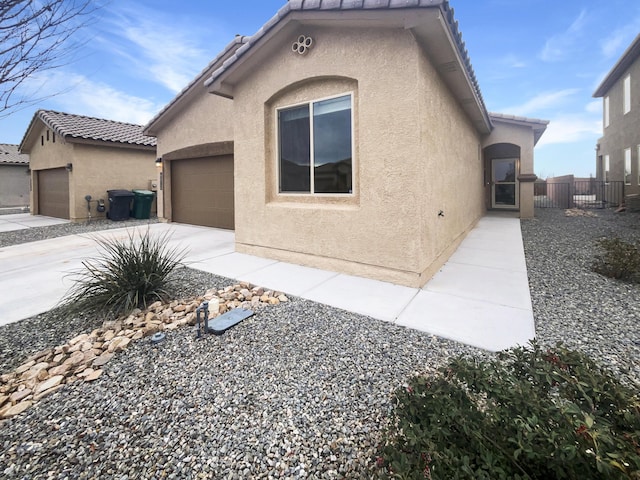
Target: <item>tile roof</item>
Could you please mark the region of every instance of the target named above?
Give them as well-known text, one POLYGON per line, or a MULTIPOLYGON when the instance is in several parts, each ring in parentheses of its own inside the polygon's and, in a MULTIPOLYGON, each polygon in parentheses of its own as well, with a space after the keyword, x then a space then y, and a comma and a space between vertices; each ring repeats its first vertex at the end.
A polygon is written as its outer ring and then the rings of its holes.
POLYGON ((410 9, 421 8, 440 8, 443 12, 443 16, 451 32, 457 49, 465 69, 482 109, 486 110, 478 82, 471 64, 470 58, 457 23, 454 18, 454 10, 450 6, 448 0, 289 0, 279 11, 252 36, 228 59, 205 81, 205 86, 209 86, 225 73, 241 57, 257 43, 285 17, 290 13, 296 11, 312 11, 317 10, 328 11, 410 9))
POLYGON ((0 144, 0 164, 20 164, 29 165, 29 155, 19 153, 18 145, 8 144, 0 144))
POLYGON ((545 126, 549 124, 549 121, 540 119, 526 117, 513 115, 509 114, 505 114, 490 112, 489 114, 492 119, 503 120, 509 120, 517 122, 535 124, 542 126, 545 126))
POLYGON ((604 97, 611 88, 628 69, 640 56, 640 36, 639 34, 625 51, 618 61, 604 79, 593 94, 594 98, 604 97))
POLYGON ((34 117, 39 119, 59 135, 67 139, 81 139, 132 145, 156 147, 156 138, 143 135, 143 126, 103 119, 48 110, 39 110, 34 117))

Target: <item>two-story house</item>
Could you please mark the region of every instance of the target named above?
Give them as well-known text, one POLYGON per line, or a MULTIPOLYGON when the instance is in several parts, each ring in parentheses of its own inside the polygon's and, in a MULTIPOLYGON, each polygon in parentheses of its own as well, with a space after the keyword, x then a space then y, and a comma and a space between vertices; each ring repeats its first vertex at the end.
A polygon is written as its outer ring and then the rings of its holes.
POLYGON ((633 194, 640 194, 640 35, 638 35, 604 79, 592 96, 603 99, 603 135, 599 140, 596 148, 597 164, 596 168, 598 179, 608 183, 618 182, 624 187, 619 191, 626 195, 633 194))

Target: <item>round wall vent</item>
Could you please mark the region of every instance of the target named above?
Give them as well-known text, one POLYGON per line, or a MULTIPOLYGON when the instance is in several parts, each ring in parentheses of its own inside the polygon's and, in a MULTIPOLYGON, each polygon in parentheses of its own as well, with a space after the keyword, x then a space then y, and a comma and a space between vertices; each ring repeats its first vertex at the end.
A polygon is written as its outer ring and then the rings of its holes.
POLYGON ((297 40, 297 41, 292 44, 292 51, 301 55, 306 54, 313 44, 313 39, 304 35, 300 35, 297 40))

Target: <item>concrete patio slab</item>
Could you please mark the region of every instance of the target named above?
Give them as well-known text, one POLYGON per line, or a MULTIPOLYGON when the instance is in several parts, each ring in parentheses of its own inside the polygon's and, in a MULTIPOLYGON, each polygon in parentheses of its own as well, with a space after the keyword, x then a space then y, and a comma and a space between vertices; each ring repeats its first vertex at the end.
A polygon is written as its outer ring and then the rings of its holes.
POLYGON ((394 321, 411 300, 416 296, 417 289, 345 274, 339 274, 309 290, 304 294, 304 298, 326 304, 386 321, 394 321))
POLYGON ((239 280, 245 280, 247 276, 268 266, 279 263, 275 260, 234 252, 220 256, 192 263, 191 267, 219 275, 239 280))
POLYGON ((248 281, 255 285, 259 285, 271 289, 286 292, 291 295, 303 297, 312 289, 317 287, 332 278, 336 277, 339 273, 283 262, 279 262, 267 266, 257 271, 244 275, 244 280, 248 281))
POLYGON ((532 311, 499 305, 492 303, 423 290, 419 292, 397 319, 398 324, 437 335, 491 351, 497 351, 517 345, 525 345, 534 335, 532 311))
POLYGON ((50 309, 61 300, 72 284, 68 274, 81 267, 82 260, 96 256, 98 248, 95 238, 125 239, 134 232, 143 232, 147 227, 154 234, 169 234, 169 247, 187 248, 186 261, 190 267, 284 292, 378 319, 441 336, 493 351, 527 343, 535 334, 533 317, 519 219, 511 217, 490 215, 480 220, 449 260, 422 290, 278 261, 234 252, 235 234, 231 231, 189 225, 160 223, 57 238, 8 247, 0 248, 0 325, 26 318, 50 309))
POLYGON ((530 308, 531 302, 528 287, 528 278, 526 272, 513 271, 504 269, 449 262, 422 289, 438 293, 446 293, 452 296, 483 301, 490 303, 524 309, 530 308))

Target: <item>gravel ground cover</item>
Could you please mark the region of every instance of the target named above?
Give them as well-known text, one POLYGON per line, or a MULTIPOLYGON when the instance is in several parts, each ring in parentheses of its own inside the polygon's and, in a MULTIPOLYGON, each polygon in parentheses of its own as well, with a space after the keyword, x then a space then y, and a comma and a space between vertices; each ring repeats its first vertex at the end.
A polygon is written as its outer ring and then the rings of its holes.
MULTIPOLYGON (((50 395, 16 418, 0 423, 0 478, 21 479, 107 478, 120 479, 149 478, 370 478, 382 427, 391 408, 390 393, 412 373, 432 369, 460 353, 481 354, 477 349, 377 320, 293 297, 290 302, 268 307, 220 337, 210 336, 197 341, 192 327, 169 332, 165 342, 155 346, 144 340, 136 342, 105 365, 105 374, 93 383, 74 383, 50 395)), ((598 211, 598 217, 565 217, 562 210, 539 210, 537 219, 522 222, 538 340, 549 345, 561 341, 586 351, 630 378, 640 379, 640 339, 638 333, 640 288, 601 277, 589 270, 595 239, 612 233, 631 240, 638 237, 639 216, 598 211)), ((0 328, 0 371, 20 364, 29 354, 94 327, 96 319, 60 319, 56 310, 0 328)), ((207 289, 232 284, 228 279, 186 268, 177 271, 175 296, 186 297, 201 294, 207 289)))
POLYGON ((585 216, 567 217, 564 210, 554 209, 536 209, 536 219, 521 221, 537 338, 543 344, 554 344, 560 340, 569 347, 584 351, 604 365, 635 380, 640 382, 640 286, 607 278, 591 271, 591 264, 598 251, 595 243, 599 238, 616 236, 630 242, 637 242, 640 238, 640 214, 634 213, 615 214, 612 210, 590 210, 597 217, 585 216))
POLYGON ((38 227, 6 232, 0 232, 0 248, 17 244, 59 237, 68 235, 77 234, 142 225, 159 222, 156 216, 149 219, 130 219, 123 221, 114 221, 106 219, 98 219, 87 222, 75 222, 43 227, 38 227))

